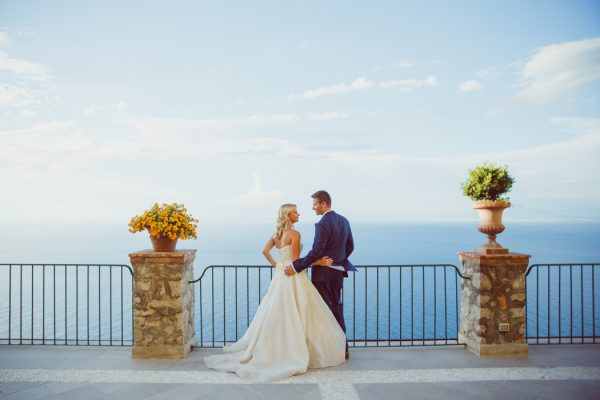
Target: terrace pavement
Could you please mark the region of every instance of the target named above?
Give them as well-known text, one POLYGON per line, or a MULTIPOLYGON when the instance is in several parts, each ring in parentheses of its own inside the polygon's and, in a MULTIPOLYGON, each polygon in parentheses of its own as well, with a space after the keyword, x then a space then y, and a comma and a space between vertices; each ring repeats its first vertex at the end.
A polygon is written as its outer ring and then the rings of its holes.
POLYGON ((131 360, 131 347, 93 347, 10 345, 0 345, 0 399, 86 399, 168 400, 215 399, 233 400, 244 399, 303 399, 344 399, 512 399, 600 399, 600 345, 538 345, 529 347, 529 357, 479 358, 461 346, 445 347, 377 348, 351 349, 351 359, 341 366, 320 370, 310 370, 306 374, 270 384, 256 384, 242 380, 234 375, 208 370, 202 360, 203 356, 221 352, 217 349, 195 348, 185 360, 131 360))

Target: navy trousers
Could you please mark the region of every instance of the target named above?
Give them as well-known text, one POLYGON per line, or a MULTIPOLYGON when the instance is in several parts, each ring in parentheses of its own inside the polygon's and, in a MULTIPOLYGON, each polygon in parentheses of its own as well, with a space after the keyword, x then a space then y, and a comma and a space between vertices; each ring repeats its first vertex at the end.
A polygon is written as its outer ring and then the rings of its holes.
MULTIPOLYGON (((343 307, 341 295, 343 284, 344 274, 340 271, 331 270, 326 280, 312 282, 321 296, 330 309, 345 334, 346 332, 346 327, 343 312, 343 307)), ((348 346, 346 342, 346 351, 348 346)))

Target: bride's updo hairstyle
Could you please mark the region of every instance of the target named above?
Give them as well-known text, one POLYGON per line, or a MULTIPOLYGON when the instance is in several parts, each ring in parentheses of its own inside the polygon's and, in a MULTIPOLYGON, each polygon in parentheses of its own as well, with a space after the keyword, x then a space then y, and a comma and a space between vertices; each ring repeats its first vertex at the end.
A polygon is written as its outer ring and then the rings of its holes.
POLYGON ((279 244, 284 231, 292 227, 292 223, 290 220, 289 215, 292 211, 296 210, 297 206, 295 204, 291 204, 287 203, 289 204, 284 204, 280 206, 277 219, 276 234, 275 232, 274 238, 275 242, 279 244))

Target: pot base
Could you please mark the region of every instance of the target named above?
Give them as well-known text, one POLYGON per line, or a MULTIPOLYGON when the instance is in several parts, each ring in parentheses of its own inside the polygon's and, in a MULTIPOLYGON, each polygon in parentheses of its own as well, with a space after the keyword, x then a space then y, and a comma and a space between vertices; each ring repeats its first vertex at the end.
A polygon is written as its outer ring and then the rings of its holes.
POLYGON ((496 254, 508 254, 510 249, 502 247, 499 243, 496 242, 496 234, 487 234, 488 239, 487 242, 482 245, 475 250, 476 253, 491 255, 496 254))

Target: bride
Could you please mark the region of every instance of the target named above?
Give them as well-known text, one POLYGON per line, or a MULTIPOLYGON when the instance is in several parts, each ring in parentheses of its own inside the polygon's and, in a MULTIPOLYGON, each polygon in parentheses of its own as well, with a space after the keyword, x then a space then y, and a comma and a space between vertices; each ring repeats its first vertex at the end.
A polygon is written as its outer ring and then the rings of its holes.
MULTIPOLYGON (((260 382, 268 382, 304 373, 310 368, 323 368, 338 365, 345 361, 344 355, 346 343, 346 337, 335 318, 311 282, 305 270, 288 278, 283 272, 283 267, 299 257, 301 245, 300 240, 301 234, 292 227, 300 218, 295 204, 283 204, 279 210, 276 232, 268 241, 262 252, 275 270, 273 277, 267 292, 244 336, 237 342, 223 348, 225 354, 209 356, 204 358, 207 367, 218 370, 234 372, 241 377, 260 382), (279 261, 274 260, 270 253, 274 246, 277 250, 279 261)), ((314 266, 327 267, 333 263, 329 257, 322 257, 314 266)))

